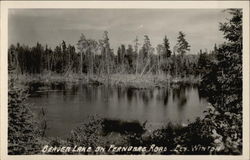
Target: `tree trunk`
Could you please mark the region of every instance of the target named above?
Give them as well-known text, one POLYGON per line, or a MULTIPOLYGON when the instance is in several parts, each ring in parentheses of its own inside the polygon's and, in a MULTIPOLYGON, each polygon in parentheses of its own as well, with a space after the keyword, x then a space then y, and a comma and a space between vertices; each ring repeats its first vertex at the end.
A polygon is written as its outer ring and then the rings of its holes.
POLYGON ((150 57, 148 57, 148 60, 144 68, 143 69, 142 73, 141 73, 140 77, 142 77, 147 67, 150 63, 150 57))
POLYGON ((157 73, 159 76, 160 72, 160 53, 157 58, 157 73))
POLYGON ((138 55, 136 50, 137 57, 136 62, 136 77, 138 74, 138 65, 139 57, 139 53, 138 55))
POLYGON ((18 57, 18 53, 16 52, 15 56, 16 62, 16 73, 18 79, 18 75, 20 71, 20 69, 18 57))
POLYGON ((91 75, 95 74, 94 73, 94 56, 95 55, 91 54, 91 75))
POLYGON ((82 74, 83 68, 82 70, 83 60, 83 53, 81 51, 80 56, 80 74, 82 74))

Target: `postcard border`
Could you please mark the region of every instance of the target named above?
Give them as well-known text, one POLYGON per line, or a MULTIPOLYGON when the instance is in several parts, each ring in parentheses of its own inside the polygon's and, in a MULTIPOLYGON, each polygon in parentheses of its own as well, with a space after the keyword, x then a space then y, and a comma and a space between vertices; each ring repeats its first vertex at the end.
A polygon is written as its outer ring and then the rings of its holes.
POLYGON ((7 99, 8 95, 7 91, 8 91, 7 55, 8 47, 8 9, 11 8, 120 8, 118 9, 127 8, 142 8, 181 9, 198 9, 202 8, 206 9, 231 8, 243 8, 243 79, 243 154, 240 156, 221 156, 213 155, 212 158, 216 160, 248 160, 249 158, 249 109, 249 60, 249 1, 198 1, 154 1, 98 1, 76 1, 72 2, 66 1, 17 1, 1 1, 1 39, 0 70, 1 83, 0 83, 1 121, 1 131, 0 135, 1 139, 1 159, 10 159, 25 160, 30 159, 47 160, 45 159, 65 160, 70 158, 75 160, 78 159, 112 159, 128 160, 132 159, 137 160, 146 159, 161 159, 165 158, 170 160, 175 159, 181 159, 185 160, 211 159, 211 156, 202 156, 194 155, 196 156, 180 155, 134 155, 116 155, 112 156, 106 155, 97 156, 93 155, 76 155, 72 156, 68 155, 31 155, 13 156, 7 155, 7 127, 8 123, 7 110, 8 101, 7 99))

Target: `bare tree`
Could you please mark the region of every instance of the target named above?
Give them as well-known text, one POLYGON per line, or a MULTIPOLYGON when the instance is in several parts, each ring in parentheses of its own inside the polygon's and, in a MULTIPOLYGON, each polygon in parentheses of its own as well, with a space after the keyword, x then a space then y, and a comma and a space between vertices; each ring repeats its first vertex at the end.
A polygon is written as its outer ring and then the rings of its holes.
POLYGON ((146 61, 146 63, 142 71, 140 76, 142 77, 147 68, 150 64, 151 59, 154 49, 151 45, 149 37, 146 35, 144 35, 144 43, 142 48, 143 50, 143 61, 146 61))
POLYGON ((89 59, 89 67, 88 65, 89 72, 87 72, 91 75, 93 75, 94 71, 95 57, 95 53, 97 52, 98 48, 98 44, 95 40, 89 39, 88 42, 88 48, 89 56, 88 61, 89 59))
POLYGON ((108 32, 106 31, 104 31, 103 38, 102 40, 99 40, 99 49, 101 50, 102 58, 101 67, 102 69, 102 73, 105 73, 103 72, 107 73, 109 79, 110 73, 110 66, 111 56, 109 40, 108 36, 108 32))
POLYGON ((137 35, 135 40, 135 44, 134 48, 135 46, 136 60, 136 76, 138 73, 138 65, 139 61, 138 63, 139 59, 138 47, 140 44, 138 43, 138 39, 137 35))
POLYGON ((163 54, 164 50, 164 46, 162 44, 158 44, 156 48, 157 52, 157 73, 160 74, 161 70, 162 58, 161 58, 163 54))

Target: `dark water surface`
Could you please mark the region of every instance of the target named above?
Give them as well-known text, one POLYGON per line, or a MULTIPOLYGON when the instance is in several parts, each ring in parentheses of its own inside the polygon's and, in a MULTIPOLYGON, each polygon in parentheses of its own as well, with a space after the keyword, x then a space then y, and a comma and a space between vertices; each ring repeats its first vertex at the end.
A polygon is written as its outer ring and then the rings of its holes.
POLYGON ((137 120, 141 122, 147 121, 148 127, 155 128, 159 128, 169 122, 181 124, 187 124, 192 121, 201 116, 207 104, 206 100, 199 95, 198 88, 195 86, 185 86, 179 85, 173 88, 138 89, 113 87, 101 85, 99 86, 95 86, 83 84, 76 84, 72 85, 60 84, 58 85, 52 85, 48 88, 44 89, 39 89, 35 88, 31 93, 31 95, 28 100, 28 103, 32 104, 32 109, 38 114, 44 107, 48 128, 45 135, 50 136, 59 136, 64 137, 68 135, 72 129, 88 118, 89 115, 99 114, 102 117, 115 119, 128 120, 137 120))

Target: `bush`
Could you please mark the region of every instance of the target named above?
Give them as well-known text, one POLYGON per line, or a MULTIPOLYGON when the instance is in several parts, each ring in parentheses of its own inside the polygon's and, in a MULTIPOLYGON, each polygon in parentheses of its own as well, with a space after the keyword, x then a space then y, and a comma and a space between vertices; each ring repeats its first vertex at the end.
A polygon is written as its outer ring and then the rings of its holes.
POLYGON ((25 91, 17 88, 13 86, 13 82, 11 82, 9 87, 8 96, 8 154, 12 155, 21 154, 34 154, 39 152, 41 147, 39 142, 40 130, 37 128, 38 124, 34 119, 34 116, 31 111, 29 107, 25 102, 26 98, 27 100, 27 95, 25 91))

